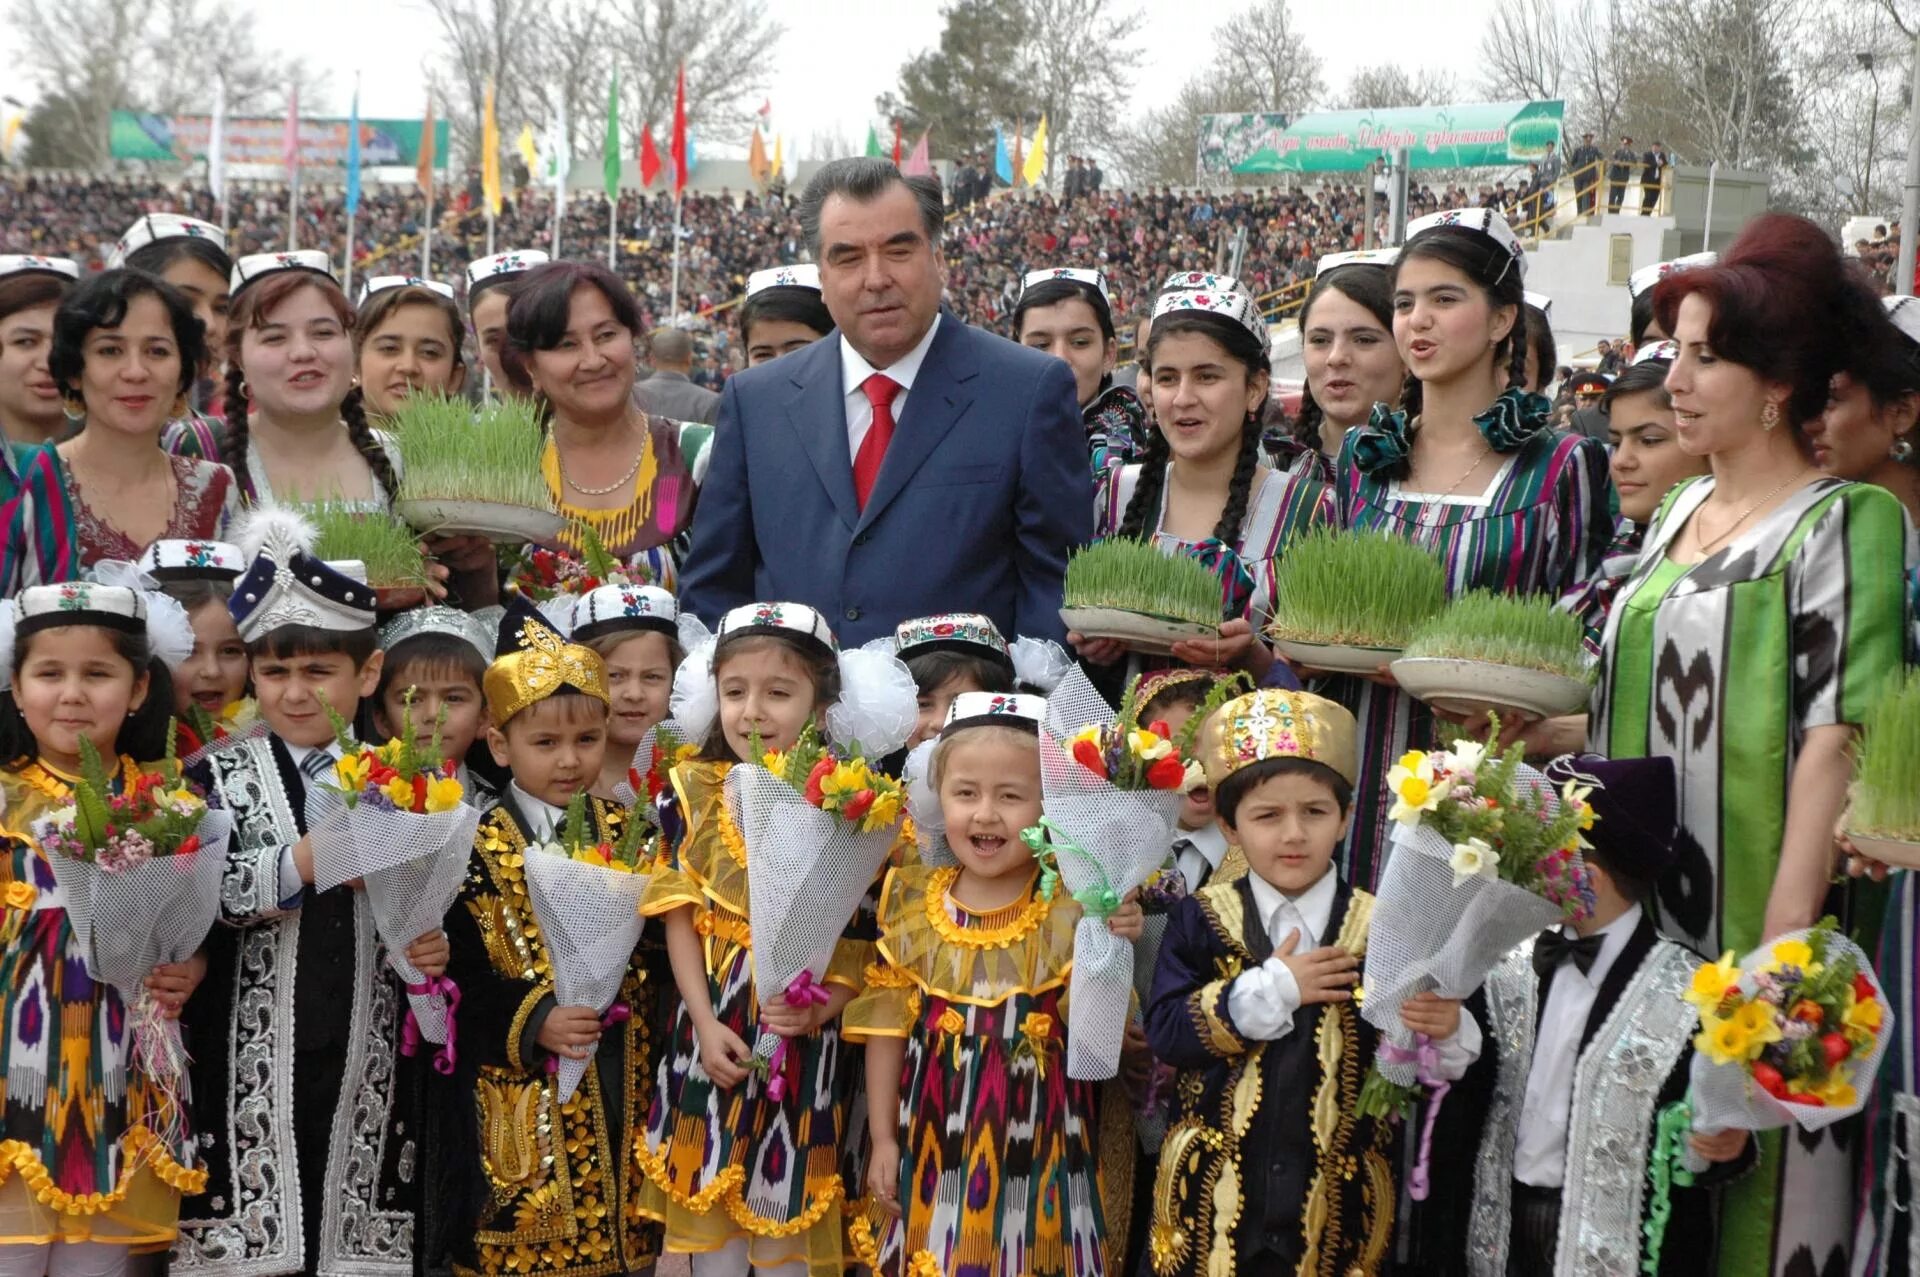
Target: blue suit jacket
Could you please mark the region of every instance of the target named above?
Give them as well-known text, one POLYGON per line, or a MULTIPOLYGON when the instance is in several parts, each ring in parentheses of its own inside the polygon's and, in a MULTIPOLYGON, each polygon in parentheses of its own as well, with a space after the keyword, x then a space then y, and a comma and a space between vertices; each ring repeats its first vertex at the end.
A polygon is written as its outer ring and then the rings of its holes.
POLYGON ((809 346, 727 380, 682 577, 683 604, 712 625, 730 607, 753 601, 798 601, 820 609, 846 647, 889 633, 903 619, 949 611, 984 612, 1008 635, 1061 638, 1062 579, 1068 553, 1092 536, 1092 488, 1073 380, 1065 362, 972 328, 943 313, 863 512, 856 501, 846 423, 838 330, 809 346))

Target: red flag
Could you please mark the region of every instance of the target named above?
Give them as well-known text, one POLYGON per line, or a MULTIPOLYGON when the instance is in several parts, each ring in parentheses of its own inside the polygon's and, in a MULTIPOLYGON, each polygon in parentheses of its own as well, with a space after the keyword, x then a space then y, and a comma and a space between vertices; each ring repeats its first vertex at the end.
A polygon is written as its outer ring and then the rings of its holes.
POLYGON ((901 170, 904 176, 932 176, 934 172, 931 161, 929 147, 930 130, 924 132, 913 148, 901 170))
POLYGON ((297 83, 290 88, 282 147, 283 166, 287 169, 290 182, 299 165, 300 151, 298 89, 297 83))
POLYGON ((899 167, 902 162, 902 128, 901 123, 897 118, 894 122, 893 135, 892 160, 895 166, 899 167))
POLYGON ((639 170, 643 187, 651 187, 662 170, 662 162, 653 139, 650 121, 642 128, 639 161, 639 170))
POLYGON ((678 197, 686 185, 688 174, 687 121, 684 64, 682 64, 678 72, 672 134, 670 146, 674 169, 674 192, 678 197))

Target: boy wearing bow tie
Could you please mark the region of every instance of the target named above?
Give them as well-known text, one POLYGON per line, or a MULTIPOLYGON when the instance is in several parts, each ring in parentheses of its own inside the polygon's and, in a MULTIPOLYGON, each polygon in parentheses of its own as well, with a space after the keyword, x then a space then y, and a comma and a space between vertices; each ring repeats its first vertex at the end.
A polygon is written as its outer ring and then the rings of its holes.
MULTIPOLYGON (((1497 1082, 1482 1128, 1464 1264, 1475 1277, 1607 1271, 1638 1271, 1648 1199, 1648 1169, 1658 1112, 1685 1096, 1695 1015, 1681 998, 1699 961, 1690 951, 1658 936, 1642 904, 1675 850, 1677 792, 1670 758, 1615 760, 1582 754, 1558 759, 1545 770, 1554 782, 1591 786, 1596 819, 1587 856, 1597 905, 1590 917, 1511 951, 1485 984, 1489 1041, 1498 1044, 1497 1082)), ((1753 1163, 1746 1132, 1690 1136, 1693 1152, 1711 1165, 1692 1188, 1676 1187, 1658 1273, 1676 1275, 1712 1272, 1718 1234, 1715 1186, 1753 1163)))

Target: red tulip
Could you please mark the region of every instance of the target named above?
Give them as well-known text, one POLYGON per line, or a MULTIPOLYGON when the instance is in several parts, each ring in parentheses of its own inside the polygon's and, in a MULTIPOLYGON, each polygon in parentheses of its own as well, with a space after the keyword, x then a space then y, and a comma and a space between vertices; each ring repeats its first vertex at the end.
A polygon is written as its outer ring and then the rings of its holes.
POLYGON ((1785 1084, 1783 1076, 1774 1066, 1763 1061, 1754 1063, 1752 1067, 1752 1076, 1755 1083, 1770 1094, 1781 1098, 1785 1092, 1785 1084))
POLYGON ((181 843, 176 852, 179 855, 191 855, 199 849, 200 843, 199 837, 195 834, 189 836, 181 843))
POLYGON ((1073 743, 1072 755, 1083 767, 1104 779, 1108 778, 1109 774, 1105 760, 1099 748, 1094 742, 1087 740, 1078 740, 1073 743))
POLYGON ((1864 972, 1856 972, 1853 981, 1853 989, 1857 1001, 1863 1002, 1875 1000, 1875 990, 1871 981, 1864 972))
POLYGON ((823 757, 810 772, 805 785, 805 797, 807 802, 815 806, 820 806, 824 800, 822 787, 824 779, 833 771, 834 763, 831 757, 823 757))
POLYGON ((1172 733, 1165 720, 1155 720, 1148 725, 1147 730, 1163 739, 1171 739, 1172 733))
POLYGON ((1147 770, 1145 779, 1151 788, 1162 790, 1178 790, 1183 783, 1185 774, 1184 766, 1180 759, 1170 756, 1155 761, 1147 770))
POLYGON ((414 797, 413 806, 416 811, 424 812, 425 808, 427 788, 426 775, 417 773, 413 778, 412 782, 414 797))
POLYGON ((1800 1092, 1789 1092, 1783 1098, 1789 1102, 1800 1104, 1811 1107, 1825 1107, 1825 1101, 1816 1095, 1800 1092))
POLYGON ((1820 1042, 1824 1052, 1826 1064, 1830 1069, 1845 1061, 1851 1054, 1851 1045, 1841 1032, 1829 1032, 1821 1037, 1820 1042))
POLYGON ((843 808, 843 816, 850 821, 857 821, 863 818, 874 802, 877 796, 873 789, 863 789, 846 802, 843 808))

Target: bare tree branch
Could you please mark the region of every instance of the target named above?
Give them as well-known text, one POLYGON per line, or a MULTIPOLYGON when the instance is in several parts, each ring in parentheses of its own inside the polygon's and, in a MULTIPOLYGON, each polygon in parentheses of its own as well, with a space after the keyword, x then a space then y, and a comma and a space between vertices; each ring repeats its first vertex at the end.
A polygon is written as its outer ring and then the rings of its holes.
POLYGON ((1480 44, 1481 61, 1486 68, 1480 85, 1495 99, 1517 98, 1545 100, 1561 98, 1561 86, 1568 62, 1567 37, 1556 0, 1502 0, 1489 19, 1480 44))
POLYGON ((1321 59, 1306 44, 1293 19, 1288 0, 1260 0, 1229 17, 1215 33, 1216 61, 1224 66, 1228 84, 1258 89, 1258 101, 1247 109, 1296 115, 1309 110, 1325 91, 1321 59))

